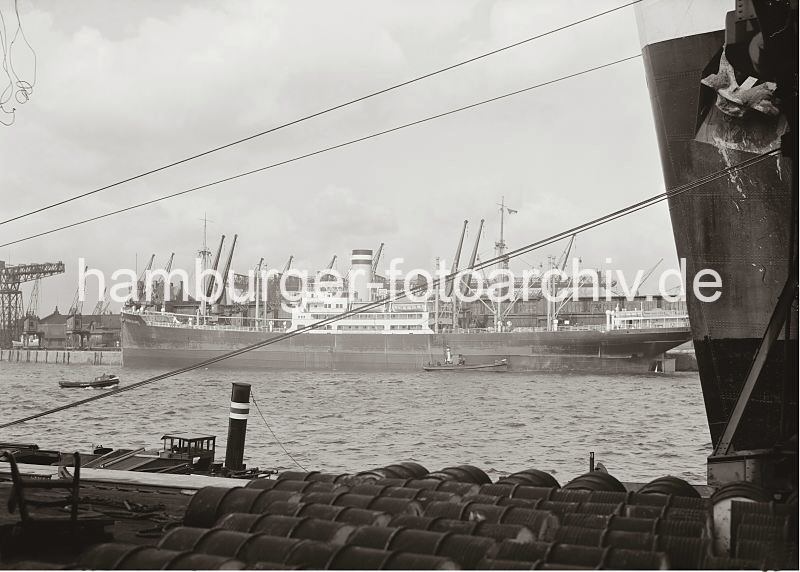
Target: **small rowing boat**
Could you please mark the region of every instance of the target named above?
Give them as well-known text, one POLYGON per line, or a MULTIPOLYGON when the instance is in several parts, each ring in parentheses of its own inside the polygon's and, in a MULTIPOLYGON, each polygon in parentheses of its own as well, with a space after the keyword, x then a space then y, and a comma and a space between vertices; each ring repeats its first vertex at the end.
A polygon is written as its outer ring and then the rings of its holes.
POLYGON ((62 388, 106 388, 118 385, 120 381, 118 375, 112 375, 104 374, 97 377, 90 381, 60 381, 58 385, 62 388))
POLYGON ((506 371, 508 367, 508 359, 500 359, 491 363, 475 364, 458 363, 430 364, 423 366, 423 371, 458 371, 479 370, 502 371, 506 371))

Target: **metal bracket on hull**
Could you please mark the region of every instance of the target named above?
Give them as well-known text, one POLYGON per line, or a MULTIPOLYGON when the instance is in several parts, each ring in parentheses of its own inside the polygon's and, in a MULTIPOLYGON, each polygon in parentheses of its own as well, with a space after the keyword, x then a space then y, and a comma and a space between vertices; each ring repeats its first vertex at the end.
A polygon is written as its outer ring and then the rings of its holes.
POLYGON ((730 482, 745 481, 758 484, 770 490, 783 492, 791 490, 796 482, 796 477, 792 477, 791 467, 797 467, 797 456, 789 451, 769 449, 741 451, 732 454, 717 456, 713 455, 708 458, 707 471, 707 483, 711 486, 719 486, 730 482))
POLYGON ((716 457, 726 455, 730 452, 732 442, 752 393, 770 351, 778 337, 782 327, 788 318, 798 285, 798 259, 796 254, 792 266, 792 270, 786 282, 776 305, 754 359, 726 426, 712 456, 716 457))

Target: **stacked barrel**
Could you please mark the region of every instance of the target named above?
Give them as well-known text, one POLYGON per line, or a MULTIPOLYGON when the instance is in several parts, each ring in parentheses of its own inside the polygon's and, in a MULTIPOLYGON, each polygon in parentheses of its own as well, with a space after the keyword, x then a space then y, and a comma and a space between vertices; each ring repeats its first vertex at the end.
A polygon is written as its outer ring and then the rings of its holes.
POLYGON ((480 468, 463 465, 432 472, 415 463, 402 463, 356 474, 329 474, 317 472, 284 472, 274 480, 255 480, 240 488, 206 487, 196 493, 187 508, 182 525, 167 532, 154 548, 105 543, 85 554, 79 566, 91 569, 173 569, 191 567, 214 569, 572 569, 595 568, 625 569, 776 568, 796 567, 797 509, 760 498, 750 487, 721 489, 710 499, 703 499, 693 487, 674 477, 659 478, 632 493, 607 472, 589 472, 562 486, 550 475, 533 469, 516 473, 494 482, 480 468))

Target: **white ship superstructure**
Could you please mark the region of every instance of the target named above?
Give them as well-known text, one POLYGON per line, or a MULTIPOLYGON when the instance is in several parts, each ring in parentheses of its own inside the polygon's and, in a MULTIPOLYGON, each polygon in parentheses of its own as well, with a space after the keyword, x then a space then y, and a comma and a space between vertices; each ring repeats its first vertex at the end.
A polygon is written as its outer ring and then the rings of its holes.
MULTIPOLYGON (((432 334, 433 330, 429 326, 428 312, 424 303, 401 302, 390 302, 378 308, 364 311, 341 318, 335 322, 314 329, 310 333, 338 333, 411 334, 415 333, 432 334)), ((327 292, 308 293, 293 310, 290 331, 309 326, 319 321, 328 319, 350 310, 356 310, 363 303, 351 302, 346 295, 327 292)))

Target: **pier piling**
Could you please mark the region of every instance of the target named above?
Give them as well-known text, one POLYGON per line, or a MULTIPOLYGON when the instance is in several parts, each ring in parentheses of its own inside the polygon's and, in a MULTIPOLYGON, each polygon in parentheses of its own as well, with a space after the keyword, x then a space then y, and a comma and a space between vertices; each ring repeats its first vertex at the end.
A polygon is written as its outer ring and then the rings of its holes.
POLYGON ((228 435, 227 440, 225 460, 225 468, 231 470, 244 470, 243 458, 245 442, 247 421, 249 410, 249 401, 251 388, 250 384, 234 382, 232 385, 228 435))

